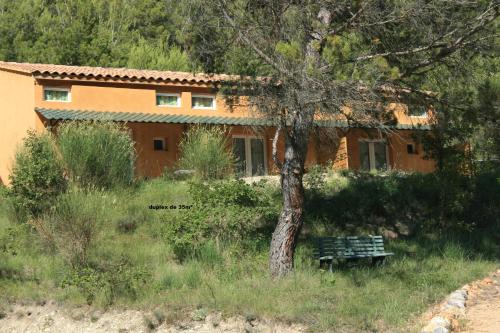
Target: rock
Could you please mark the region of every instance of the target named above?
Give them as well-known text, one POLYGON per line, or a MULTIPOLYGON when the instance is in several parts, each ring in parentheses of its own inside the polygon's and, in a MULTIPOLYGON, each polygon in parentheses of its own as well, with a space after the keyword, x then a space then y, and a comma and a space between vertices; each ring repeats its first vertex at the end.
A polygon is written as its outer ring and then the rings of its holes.
POLYGON ((262 332, 258 329, 252 326, 251 324, 247 323, 245 325, 245 333, 260 333, 262 332))
POLYGON ((447 317, 445 318, 452 319, 461 318, 465 317, 465 309, 463 308, 454 307, 454 306, 447 305, 448 307, 442 314, 442 316, 447 317))
POLYGON ((448 328, 451 326, 451 322, 447 319, 443 317, 440 316, 436 316, 431 319, 430 323, 435 325, 440 326, 447 328, 448 328))
POLYGON ((387 239, 396 239, 398 238, 398 234, 395 232, 391 230, 385 229, 383 229, 381 233, 382 233, 383 237, 387 239))
POLYGON ((413 230, 411 225, 399 222, 398 221, 395 225, 400 235, 407 236, 411 234, 413 230))
POLYGON ((447 302, 447 304, 454 307, 461 308, 461 309, 465 308, 465 305, 463 301, 453 299, 449 299, 447 302))
POLYGON ((493 280, 490 278, 485 278, 483 281, 483 283, 488 284, 493 284, 493 280))
POLYGON ((0 320, 6 317, 7 315, 5 312, 1 311, 0 312, 0 320))
POLYGON ((452 293, 448 298, 448 300, 453 300, 461 302, 465 302, 466 298, 461 294, 457 293, 452 293))
POLYGON ((420 333, 449 333, 449 330, 446 328, 442 326, 434 324, 435 323, 431 323, 424 327, 420 333))
POLYGON ((462 298, 467 299, 467 292, 464 290, 458 290, 454 291, 454 292, 450 294, 450 297, 454 295, 456 295, 460 297, 464 297, 462 298))

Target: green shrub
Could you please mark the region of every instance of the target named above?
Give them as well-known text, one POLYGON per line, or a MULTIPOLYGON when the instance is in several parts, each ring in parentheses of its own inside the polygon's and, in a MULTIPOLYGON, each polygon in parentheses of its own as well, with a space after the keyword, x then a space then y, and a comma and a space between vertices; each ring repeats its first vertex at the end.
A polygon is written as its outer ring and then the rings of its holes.
POLYGON ((46 237, 56 247, 58 251, 67 261, 74 268, 87 266, 89 253, 97 244, 105 217, 105 211, 107 203, 107 198, 104 193, 94 192, 89 193, 78 190, 74 190, 65 194, 60 197, 57 204, 52 212, 44 217, 43 225, 38 226, 47 233, 46 237))
POLYGON ((37 217, 47 211, 54 203, 57 197, 66 190, 67 185, 61 161, 57 153, 52 136, 48 133, 38 134, 33 131, 29 131, 21 147, 16 153, 14 165, 10 176, 11 184, 11 189, 10 194, 12 198, 12 203, 18 219, 22 220, 31 217, 37 217))
POLYGON ((104 306, 108 306, 114 303, 115 300, 120 297, 136 300, 148 279, 150 275, 144 267, 139 267, 132 265, 126 257, 122 257, 112 260, 106 260, 99 264, 72 270, 61 283, 61 287, 75 286, 84 296, 88 304, 98 301, 104 306))
POLYGON ((318 165, 312 165, 308 170, 306 174, 304 175, 303 180, 304 184, 308 191, 312 196, 320 195, 325 189, 327 184, 325 174, 327 170, 324 166, 318 165))
POLYGON ((249 185, 239 179, 238 181, 225 181, 208 184, 190 183, 190 190, 194 203, 190 209, 174 216, 165 216, 163 229, 164 235, 177 257, 181 260, 194 256, 201 257, 208 255, 207 251, 213 252, 208 244, 213 240, 217 244, 231 242, 242 242, 257 230, 265 226, 276 219, 278 210, 274 208, 267 193, 257 186, 249 185))
POLYGON ((381 228, 390 229, 403 234, 419 231, 439 231, 452 230, 469 232, 479 228, 492 228, 497 224, 500 204, 500 185, 498 176, 490 173, 471 177, 454 173, 436 173, 426 174, 393 171, 377 174, 367 173, 344 173, 348 180, 343 187, 335 191, 322 191, 321 195, 307 196, 306 208, 308 224, 315 225, 319 221, 323 223, 329 233, 341 231, 378 233, 381 228))
POLYGON ((61 125, 58 129, 58 142, 63 159, 71 180, 83 187, 110 188, 117 186, 122 186, 131 184, 134 178, 135 149, 133 141, 126 127, 117 123, 109 122, 68 122, 61 125))
POLYGON ((235 205, 251 207, 261 205, 265 205, 270 202, 266 201, 266 196, 258 192, 256 186, 249 185, 240 179, 240 180, 216 182, 206 184, 198 182, 191 182, 189 192, 196 203, 206 206, 220 206, 235 205))
POLYGON ((230 146, 224 130, 216 127, 209 127, 195 126, 185 133, 180 143, 179 147, 181 154, 179 165, 182 169, 186 169, 193 170, 196 177, 203 180, 214 179, 221 179, 231 174, 234 160, 233 156, 228 147, 230 146))
POLYGON ((497 231, 498 238, 500 235, 500 171, 484 173, 475 176, 471 183, 472 191, 470 200, 467 201, 467 208, 465 214, 465 219, 476 226, 486 228, 490 228, 497 231))

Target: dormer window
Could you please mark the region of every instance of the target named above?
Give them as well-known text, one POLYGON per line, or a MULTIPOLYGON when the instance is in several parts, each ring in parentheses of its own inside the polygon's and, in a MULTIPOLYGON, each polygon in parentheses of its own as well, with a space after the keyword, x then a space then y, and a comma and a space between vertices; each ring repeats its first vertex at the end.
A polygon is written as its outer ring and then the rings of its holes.
POLYGON ((215 96, 211 95, 193 95, 192 98, 192 108, 195 109, 210 109, 214 110, 216 108, 215 105, 215 96))
POLYGON ((69 88, 60 88, 48 87, 44 87, 43 94, 44 92, 44 100, 46 101, 63 102, 70 102, 71 100, 71 93, 69 88))
POLYGON ((428 110, 426 106, 422 105, 412 105, 414 106, 410 106, 409 111, 410 116, 413 117, 418 117, 423 118, 427 117, 428 113, 427 112, 428 110))
POLYGON ((179 94, 167 93, 157 93, 156 96, 156 102, 157 106, 178 107, 182 106, 181 105, 181 101, 180 96, 179 94))

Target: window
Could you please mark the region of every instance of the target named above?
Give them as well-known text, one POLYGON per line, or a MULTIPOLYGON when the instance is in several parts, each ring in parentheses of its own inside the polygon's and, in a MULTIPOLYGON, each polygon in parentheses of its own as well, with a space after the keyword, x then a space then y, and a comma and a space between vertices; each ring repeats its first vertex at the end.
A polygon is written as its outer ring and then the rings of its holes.
POLYGON ((423 117, 421 118, 427 117, 427 113, 428 109, 427 106, 423 105, 414 105, 409 107, 409 113, 411 117, 423 117))
POLYGON ((413 143, 411 144, 407 144, 407 153, 410 154, 417 154, 416 149, 414 144, 413 143))
POLYGON ((180 107, 181 105, 180 94, 161 93, 157 93, 156 96, 156 102, 157 106, 180 107))
POLYGON ((155 138, 153 141, 154 150, 157 151, 165 151, 166 149, 165 143, 165 139, 161 138, 155 138))
POLYGON ((360 169, 365 171, 376 170, 386 170, 389 168, 388 161, 388 151, 386 142, 381 140, 359 140, 360 148, 360 169))
POLYGON ((215 109, 215 96, 203 95, 193 95, 192 98, 192 108, 197 109, 215 109))
POLYGON ((239 137, 233 137, 233 153, 236 159, 235 164, 235 171, 238 176, 260 176, 266 174, 266 158, 264 141, 262 138, 237 136, 239 137))
POLYGON ((71 98, 70 88, 53 88, 47 87, 45 88, 44 89, 44 100, 47 101, 68 102, 70 102, 71 98))

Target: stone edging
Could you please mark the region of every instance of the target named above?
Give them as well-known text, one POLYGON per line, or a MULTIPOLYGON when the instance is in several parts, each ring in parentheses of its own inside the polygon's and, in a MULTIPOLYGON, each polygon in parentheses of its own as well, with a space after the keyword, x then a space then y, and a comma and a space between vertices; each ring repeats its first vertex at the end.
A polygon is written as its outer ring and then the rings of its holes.
POLYGON ((440 307, 438 312, 421 331, 421 333, 448 333, 453 329, 452 323, 465 318, 465 311, 466 301, 468 297, 469 285, 466 285, 450 294, 449 295, 440 307))
MULTIPOLYGON (((434 309, 433 316, 426 325, 419 333, 449 333, 460 329, 460 321, 466 320, 466 310, 467 302, 471 297, 474 298, 478 291, 486 286, 494 283, 490 275, 489 277, 469 283, 449 294, 443 302, 434 309)), ((500 270, 497 270, 497 274, 500 274, 500 270)))

